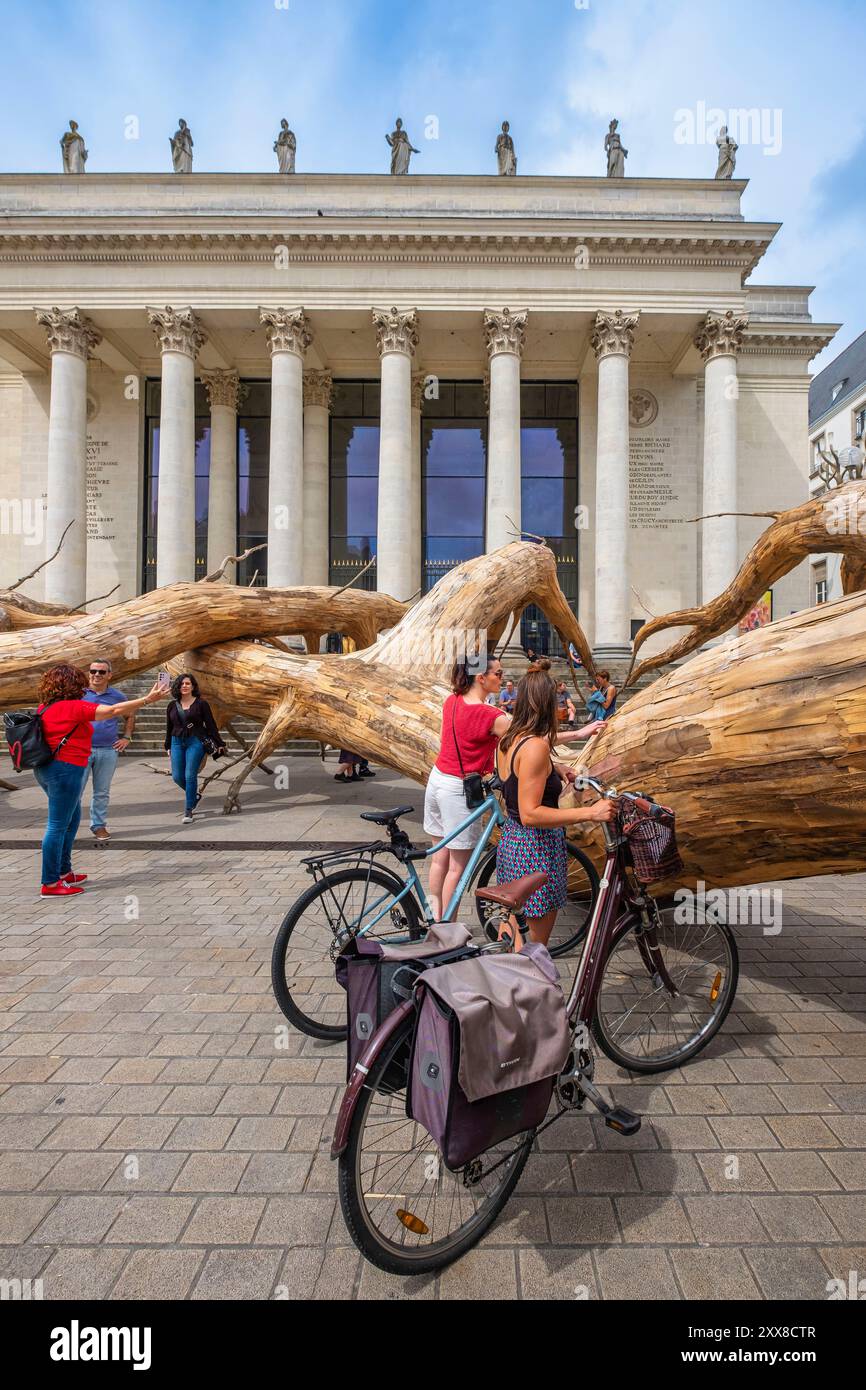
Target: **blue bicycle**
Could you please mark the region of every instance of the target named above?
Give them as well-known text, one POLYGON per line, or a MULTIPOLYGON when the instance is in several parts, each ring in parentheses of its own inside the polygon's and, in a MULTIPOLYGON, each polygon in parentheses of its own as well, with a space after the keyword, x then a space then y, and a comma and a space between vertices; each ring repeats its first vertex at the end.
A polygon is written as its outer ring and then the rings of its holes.
MULTIPOLYGON (((490 838, 506 819, 496 795, 500 785, 495 776, 485 783, 486 798, 451 834, 431 848, 417 848, 397 822, 415 809, 406 805, 378 812, 361 812, 361 818, 385 828, 389 837, 328 854, 310 856, 301 861, 314 881, 287 912, 276 937, 272 954, 272 980, 275 997, 286 1018, 303 1033, 329 1042, 346 1039, 345 995, 333 976, 336 956, 353 937, 370 933, 392 942, 420 939, 435 917, 415 865, 445 846, 467 826, 484 818, 483 830, 442 917, 453 921, 467 888, 487 888, 494 879, 497 855, 490 838), (384 862, 387 858, 396 860, 404 874, 384 862)), ((568 904, 559 914, 549 945, 552 956, 565 955, 582 942, 599 890, 599 876, 590 858, 569 841, 568 904)), ((486 940, 487 917, 495 913, 494 904, 475 898, 475 933, 486 940)))

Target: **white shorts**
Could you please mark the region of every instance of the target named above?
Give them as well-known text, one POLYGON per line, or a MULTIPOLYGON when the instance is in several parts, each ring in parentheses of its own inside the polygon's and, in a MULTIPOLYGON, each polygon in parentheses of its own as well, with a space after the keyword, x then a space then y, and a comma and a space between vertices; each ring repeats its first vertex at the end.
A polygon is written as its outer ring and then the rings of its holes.
MULTIPOLYGON (((450 834, 470 814, 465 800, 462 778, 442 773, 435 765, 430 773, 425 795, 423 831, 437 841, 450 834)), ((474 848, 483 832, 486 817, 479 817, 446 845, 447 849, 464 850, 474 848)))

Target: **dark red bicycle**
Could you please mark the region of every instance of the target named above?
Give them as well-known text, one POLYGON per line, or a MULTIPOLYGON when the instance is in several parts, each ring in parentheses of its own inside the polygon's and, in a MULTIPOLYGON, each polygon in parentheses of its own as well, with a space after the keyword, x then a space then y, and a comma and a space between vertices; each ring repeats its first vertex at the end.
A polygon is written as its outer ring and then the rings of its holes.
MULTIPOLYGON (((713 921, 679 924, 669 912, 662 913, 645 887, 656 863, 658 879, 667 876, 664 860, 670 841, 675 847, 672 812, 647 798, 606 788, 586 777, 578 785, 621 800, 616 828, 604 824, 606 859, 600 890, 566 1005, 572 1037, 570 1054, 554 1086, 555 1109, 540 1127, 506 1140, 457 1170, 450 1170, 427 1132, 407 1115, 405 1086, 414 1024, 415 998, 404 1000, 377 1030, 352 1073, 340 1108, 331 1153, 339 1162, 339 1192, 344 1219, 355 1244, 372 1263, 389 1272, 407 1275, 435 1271, 459 1258, 487 1232, 515 1188, 539 1131, 591 1103, 612 1129, 629 1136, 640 1128, 640 1116, 605 1099, 594 1083, 593 1036, 610 1059, 631 1070, 656 1073, 696 1056, 718 1031, 733 1001, 738 981, 738 954, 729 927, 713 921)), ((504 921, 525 925, 523 907, 538 885, 538 874, 512 883, 478 890, 475 896, 504 921)), ((511 948, 510 938, 467 948, 467 956, 511 948)))

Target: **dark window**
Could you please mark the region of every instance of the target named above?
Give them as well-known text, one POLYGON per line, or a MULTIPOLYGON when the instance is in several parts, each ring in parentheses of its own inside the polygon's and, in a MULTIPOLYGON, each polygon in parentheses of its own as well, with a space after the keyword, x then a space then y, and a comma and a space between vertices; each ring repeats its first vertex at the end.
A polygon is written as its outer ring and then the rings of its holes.
MULTIPOLYGON (((330 583, 347 584, 368 564, 376 550, 378 495, 380 386, 378 382, 341 380, 334 383, 330 429, 330 583)), ((358 586, 367 589, 376 588, 375 569, 369 569, 358 581, 358 586)))

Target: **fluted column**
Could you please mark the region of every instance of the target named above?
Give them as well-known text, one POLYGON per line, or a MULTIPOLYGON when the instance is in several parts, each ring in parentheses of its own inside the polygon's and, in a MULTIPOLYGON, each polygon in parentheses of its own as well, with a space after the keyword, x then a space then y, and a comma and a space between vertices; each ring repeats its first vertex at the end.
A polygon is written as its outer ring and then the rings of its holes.
POLYGON ((506 308, 501 311, 485 310, 483 326, 489 361, 489 405, 486 524, 486 553, 491 552, 519 538, 521 530, 521 505, 520 370, 528 311, 513 312, 506 308))
POLYGON ((304 544, 303 527, 303 362, 306 349, 312 341, 308 319, 302 308, 292 309, 260 310, 261 323, 265 324, 272 363, 268 512, 268 586, 273 587, 295 586, 302 582, 304 544))
POLYGON ((157 513, 157 586, 162 586, 176 582, 193 580, 195 576, 195 357, 207 338, 192 308, 176 310, 168 306, 164 310, 148 309, 148 316, 161 350, 161 392, 157 513))
POLYGON ((737 517, 713 515, 722 512, 737 512, 737 410, 738 392, 737 357, 748 322, 746 316, 736 316, 730 310, 723 314, 709 312, 694 340, 704 359, 704 429, 702 514, 706 519, 702 521, 702 603, 707 603, 719 595, 733 579, 738 567, 737 517))
POLYGON ((92 350, 102 339, 92 322, 76 308, 67 311, 53 308, 36 312, 37 320, 46 330, 51 357, 51 375, 47 470, 46 556, 53 555, 69 523, 73 522, 57 555, 45 569, 45 596, 47 601, 78 608, 86 598, 87 515, 86 486, 86 414, 87 362, 92 350))
POLYGON ((332 396, 333 380, 330 371, 305 371, 303 378, 303 583, 307 585, 327 585, 329 581, 329 416, 332 396))
POLYGON ((422 460, 421 456, 422 440, 422 406, 426 377, 424 372, 413 373, 411 384, 411 439, 410 462, 411 570, 413 581, 412 594, 423 588, 423 549, 422 460))
MULTIPOLYGON (((237 371, 215 371, 200 374, 206 389, 211 412, 210 458, 208 504, 207 568, 209 573, 217 570, 227 556, 236 554, 237 544, 237 412, 241 389, 237 371)), ((223 576, 224 583, 236 582, 236 569, 230 566, 223 576)))
POLYGON ((418 587, 413 571, 412 508, 412 420, 411 387, 412 363, 418 340, 418 317, 415 310, 403 311, 394 309, 372 311, 381 363, 381 391, 377 537, 377 589, 403 601, 410 599, 418 587))
POLYGON ((616 312, 596 314, 591 340, 598 364, 598 399, 595 524, 596 548, 594 657, 603 660, 625 659, 630 654, 629 529, 629 360, 639 315, 616 312))

